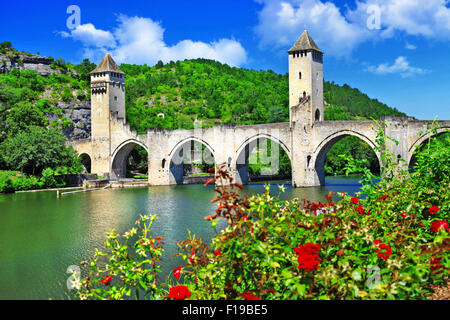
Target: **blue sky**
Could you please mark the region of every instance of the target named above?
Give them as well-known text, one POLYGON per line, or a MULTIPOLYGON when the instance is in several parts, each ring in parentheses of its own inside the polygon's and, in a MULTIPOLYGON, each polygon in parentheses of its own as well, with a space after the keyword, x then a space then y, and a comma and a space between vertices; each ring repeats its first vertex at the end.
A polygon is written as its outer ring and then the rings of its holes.
POLYGON ((287 51, 306 27, 320 48, 325 52, 324 67, 324 79, 358 88, 370 96, 419 119, 450 119, 450 0, 375 0, 345 1, 303 0, 250 0, 140 1, 103 1, 50 0, 35 2, 2 2, 2 18, 0 22, 0 41, 10 40, 16 49, 48 56, 59 57, 76 64, 86 57, 97 63, 107 51, 120 63, 154 64, 159 60, 166 61, 200 57, 209 58, 240 67, 259 70, 271 69, 282 74, 288 72, 287 51), (66 10, 71 4, 80 7, 80 25, 66 25, 70 15, 66 10))

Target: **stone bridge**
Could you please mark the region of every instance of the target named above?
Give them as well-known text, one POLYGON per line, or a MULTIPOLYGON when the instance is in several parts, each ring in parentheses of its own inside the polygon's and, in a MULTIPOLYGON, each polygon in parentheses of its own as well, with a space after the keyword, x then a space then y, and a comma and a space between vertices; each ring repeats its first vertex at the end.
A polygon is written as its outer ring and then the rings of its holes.
MULTIPOLYGON (((245 126, 235 125, 219 125, 209 128, 198 128, 191 130, 149 130, 147 134, 139 135, 111 113, 111 125, 112 133, 108 149, 101 153, 102 142, 91 139, 70 142, 82 156, 89 156, 92 162, 92 172, 115 179, 125 178, 126 173, 127 159, 131 151, 138 145, 148 151, 149 176, 148 181, 150 185, 162 185, 181 184, 183 180, 183 169, 182 164, 184 157, 191 149, 191 141, 203 145, 209 152, 202 154, 203 161, 218 164, 227 163, 236 181, 244 184, 248 182, 248 157, 255 147, 265 139, 273 140, 270 166, 278 166, 278 145, 282 147, 291 160, 292 172, 292 186, 300 187, 324 185, 325 181, 324 165, 327 153, 336 142, 347 136, 355 136, 367 143, 379 158, 381 153, 376 150, 377 125, 372 121, 318 121, 308 128, 295 122, 275 123, 245 126), (105 162, 106 159, 107 167, 96 165, 105 162), (208 158, 211 153, 213 158, 208 158)), ((432 121, 420 121, 402 117, 383 117, 380 122, 386 135, 398 141, 398 145, 389 141, 387 146, 391 153, 405 160, 410 166, 414 160, 414 152, 418 146, 426 142, 432 134, 428 131, 432 121)), ((450 131, 450 121, 435 121, 438 128, 436 134, 450 131)))
MULTIPOLYGON (((235 180, 244 184, 248 182, 248 156, 260 142, 266 139, 273 140, 269 165, 276 169, 278 165, 278 145, 282 147, 291 160, 293 187, 302 187, 324 185, 325 181, 324 165, 327 153, 334 144, 346 136, 355 136, 367 143, 381 159, 376 143, 377 134, 381 129, 388 136, 398 141, 398 145, 390 140, 386 146, 391 153, 404 160, 409 166, 414 160, 414 150, 429 139, 431 121, 420 121, 405 117, 384 117, 379 121, 381 128, 374 121, 324 121, 322 52, 305 31, 289 51, 289 92, 290 122, 253 125, 216 125, 210 128, 201 128, 201 122, 196 123, 193 130, 156 131, 151 129, 145 134, 139 135, 129 127, 125 120, 125 75, 118 67, 110 56, 106 55, 99 65, 91 74, 91 138, 86 140, 69 141, 82 157, 89 158, 91 163, 91 172, 113 179, 125 178, 126 173, 127 159, 131 151, 139 145, 148 151, 148 181, 150 185, 167 185, 183 183, 183 160, 191 150, 191 143, 203 145, 207 151, 200 154, 205 162, 219 164, 226 163, 235 180)), ((433 125, 439 127, 435 134, 440 134, 450 129, 450 121, 436 121, 433 125)))

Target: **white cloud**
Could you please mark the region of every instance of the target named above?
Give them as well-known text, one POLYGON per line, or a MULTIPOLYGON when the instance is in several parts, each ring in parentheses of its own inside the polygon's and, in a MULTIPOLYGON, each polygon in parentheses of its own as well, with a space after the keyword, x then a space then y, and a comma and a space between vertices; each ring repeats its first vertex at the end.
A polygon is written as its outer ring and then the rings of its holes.
POLYGON ((380 9, 382 29, 392 29, 391 36, 395 36, 395 32, 403 32, 409 35, 420 36, 444 41, 450 39, 450 15, 449 0, 444 0, 367 0, 363 1, 357 1, 357 9, 348 13, 348 17, 353 21, 359 21, 358 17, 362 17, 366 16, 368 6, 376 6, 380 9))
POLYGON ((247 54, 245 50, 239 42, 233 39, 222 39, 208 43, 199 41, 183 40, 172 46, 168 46, 164 41, 164 30, 160 23, 153 21, 152 19, 140 17, 129 17, 121 14, 118 18, 118 26, 111 32, 96 29, 92 24, 81 25, 69 34, 59 33, 64 37, 70 37, 75 40, 81 41, 84 46, 84 56, 96 61, 100 59, 106 52, 110 53, 118 63, 129 63, 154 65, 159 59, 165 62, 197 58, 204 58, 216 60, 234 66, 239 66, 245 63, 247 59, 247 54))
POLYGON ((339 8, 330 2, 323 2, 316 0, 288 0, 284 1, 274 0, 257 0, 265 6, 259 13, 259 23, 255 29, 260 38, 262 46, 273 46, 289 48, 296 40, 306 27, 320 48, 331 54, 338 56, 344 56, 350 54, 354 47, 361 43, 367 36, 367 31, 349 22, 340 12, 339 8))
POLYGON ((339 8, 331 1, 321 0, 254 0, 263 5, 258 17, 259 21, 255 29, 262 46, 289 49, 304 29, 305 25, 312 36, 325 53, 338 57, 348 55, 361 44, 367 41, 376 41, 394 37, 401 34, 443 41, 450 41, 450 0, 366 0, 356 1, 356 7, 353 11, 347 7, 339 8), (368 28, 368 23, 373 15, 374 6, 380 14, 379 19, 379 28, 368 28))
POLYGON ((409 43, 406 43, 405 48, 409 50, 414 50, 418 48, 414 45, 409 43))
POLYGON ((406 57, 400 56, 395 61, 393 64, 384 63, 377 66, 369 66, 366 70, 372 73, 381 75, 392 74, 399 74, 403 78, 409 77, 415 75, 421 75, 426 74, 430 72, 429 70, 413 67, 410 65, 406 57))
POLYGON ((66 32, 59 33, 65 38, 69 37, 82 42, 84 46, 90 46, 99 48, 106 47, 115 47, 115 41, 114 37, 111 32, 98 29, 96 29, 94 25, 89 23, 89 24, 80 25, 75 28, 70 34, 66 32))

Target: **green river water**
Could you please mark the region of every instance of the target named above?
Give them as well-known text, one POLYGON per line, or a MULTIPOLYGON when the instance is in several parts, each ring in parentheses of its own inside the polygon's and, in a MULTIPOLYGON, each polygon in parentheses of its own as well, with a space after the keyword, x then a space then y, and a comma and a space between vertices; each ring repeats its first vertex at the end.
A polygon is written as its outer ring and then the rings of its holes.
MULTIPOLYGON (((210 240, 214 234, 209 222, 202 218, 212 213, 216 205, 209 202, 214 196, 214 186, 192 185, 118 189, 111 189, 67 195, 57 198, 54 191, 0 195, 0 299, 72 299, 74 292, 67 289, 66 281, 72 275, 66 271, 70 265, 79 265, 81 260, 89 260, 93 255, 96 248, 102 248, 108 231, 112 229, 121 234, 132 227, 141 214, 155 214, 158 218, 152 228, 153 236, 163 236, 166 244, 162 262, 163 276, 179 264, 184 264, 180 257, 172 257, 177 251, 176 242, 187 238, 187 229, 206 240, 210 240)), ((328 177, 326 187, 302 188, 291 188, 290 184, 285 184, 287 190, 281 195, 282 199, 303 198, 314 201, 324 201, 329 191, 355 193, 360 189, 356 179, 328 177)), ((263 182, 244 186, 249 193, 262 192, 264 188, 263 182)), ((277 183, 272 182, 271 194, 279 194, 277 183)), ((224 227, 226 221, 219 221, 218 228, 224 227)))

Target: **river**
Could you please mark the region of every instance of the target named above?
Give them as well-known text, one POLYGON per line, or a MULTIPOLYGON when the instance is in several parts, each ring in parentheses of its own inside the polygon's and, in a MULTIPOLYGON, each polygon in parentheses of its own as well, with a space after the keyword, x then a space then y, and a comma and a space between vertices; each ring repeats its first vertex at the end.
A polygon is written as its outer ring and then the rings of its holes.
MULTIPOLYGON (((180 257, 172 257, 177 251, 176 242, 187 238, 187 229, 206 240, 210 240, 214 234, 209 222, 202 219, 213 212, 215 205, 209 202, 215 195, 213 186, 193 185, 168 186, 122 189, 111 189, 67 195, 57 198, 54 191, 0 195, 0 299, 72 299, 74 292, 67 289, 66 281, 72 275, 66 272, 70 265, 79 265, 81 260, 89 260, 97 248, 102 248, 108 231, 112 229, 121 234, 132 227, 141 214, 155 214, 158 218, 152 228, 154 236, 163 236, 166 244, 162 262, 163 276, 179 264, 184 264, 180 257)), ((280 196, 284 199, 303 198, 314 201, 324 201, 329 191, 354 193, 360 190, 357 179, 344 177, 331 177, 326 179, 326 186, 309 188, 292 188, 287 182, 285 192, 280 196)), ((264 183, 246 185, 244 189, 250 193, 263 192, 264 183)), ((272 182, 271 194, 279 194, 277 183, 272 182)), ((225 221, 220 221, 218 227, 224 227, 225 221)))

